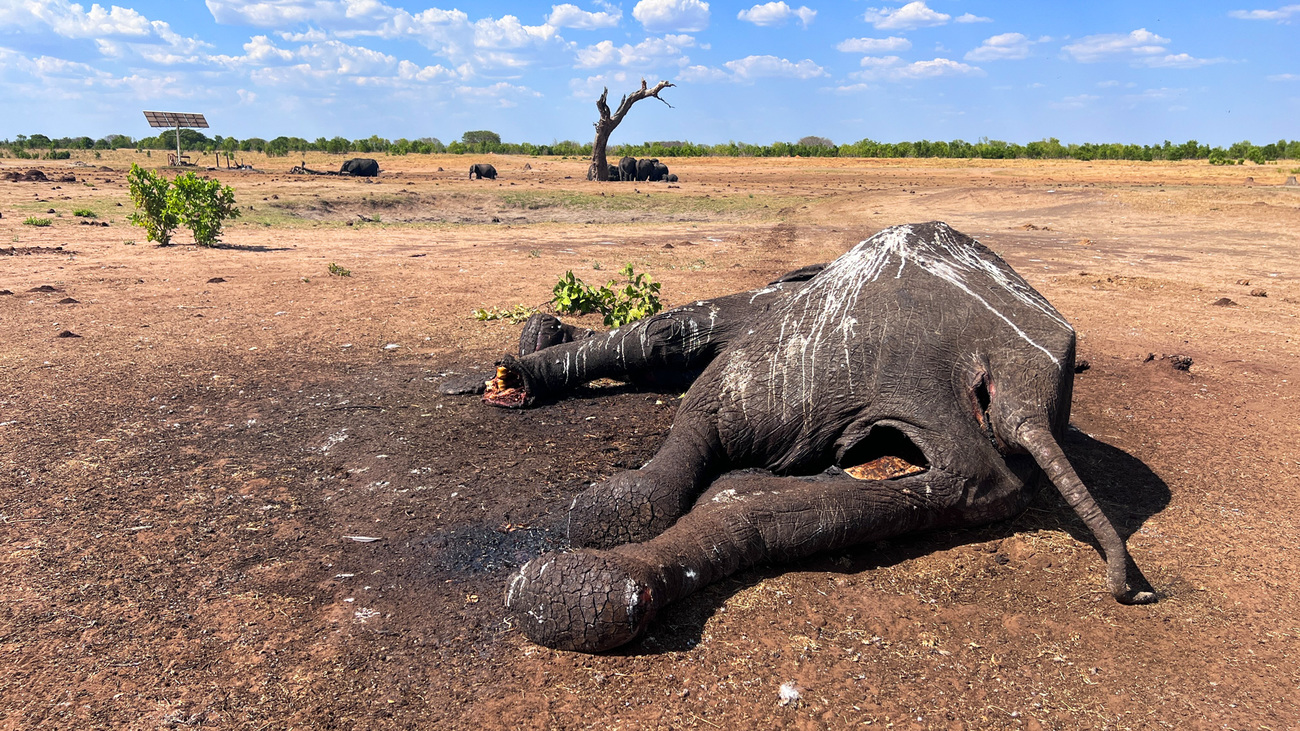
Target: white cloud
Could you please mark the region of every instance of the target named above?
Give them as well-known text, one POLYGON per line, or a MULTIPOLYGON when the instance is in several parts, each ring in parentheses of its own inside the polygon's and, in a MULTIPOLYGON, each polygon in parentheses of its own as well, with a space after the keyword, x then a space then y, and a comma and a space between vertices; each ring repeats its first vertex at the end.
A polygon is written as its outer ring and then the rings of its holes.
POLYGON ((1065 97, 1061 101, 1049 103, 1049 106, 1055 109, 1068 110, 1074 110, 1084 108, 1101 98, 1095 95, 1081 94, 1079 95, 1065 97))
POLYGON ((992 19, 987 17, 977 16, 971 13, 965 13, 953 19, 955 22, 964 24, 992 22, 992 19))
POLYGON ((1074 43, 1064 47, 1063 51, 1078 62, 1087 63, 1116 59, 1127 59, 1164 53, 1170 40, 1141 28, 1126 34, 1103 34, 1087 36, 1074 43))
POLYGON ((912 46, 911 41, 901 37, 891 36, 883 39, 869 38, 855 38, 847 39, 837 44, 836 49, 843 52, 854 53, 863 53, 874 54, 909 50, 912 46))
POLYGON ((1281 7, 1276 10, 1235 10, 1228 13, 1230 17, 1248 20, 1274 20, 1281 24, 1289 23, 1292 16, 1300 16, 1300 3, 1281 7))
POLYGON ((723 65, 731 70, 738 80, 745 80, 768 77, 780 77, 806 79, 829 75, 824 69, 809 59, 795 63, 783 58, 770 55, 752 55, 745 58, 727 62, 723 65))
POLYGON ((328 0, 206 0, 206 5, 216 22, 222 24, 273 27, 297 23, 320 22, 340 17, 340 3, 328 0))
POLYGON ((1225 62, 1224 58, 1214 58, 1210 59, 1193 57, 1185 53, 1161 55, 1141 59, 1140 64, 1148 67, 1167 68, 1195 68, 1208 65, 1225 62))
POLYGON ((1271 75, 1265 78, 1270 81, 1300 81, 1300 74, 1285 73, 1281 74, 1271 75))
POLYGON ((862 71, 850 74, 851 78, 867 81, 872 80, 880 80, 897 82, 955 76, 982 76, 986 73, 978 67, 943 58, 907 63, 895 55, 885 57, 864 57, 861 61, 862 71))
POLYGON ((726 69, 696 65, 683 68, 678 76, 683 80, 695 83, 720 82, 725 81, 742 83, 762 78, 782 78, 807 79, 828 76, 826 70, 809 59, 796 62, 770 55, 752 55, 745 58, 729 61, 722 65, 726 69))
POLYGON ((1081 63, 1091 63, 1105 61, 1129 61, 1132 65, 1156 68, 1194 68, 1227 61, 1222 58, 1205 59, 1195 57, 1185 53, 1168 53, 1167 45, 1172 41, 1141 28, 1126 34, 1103 34, 1084 37, 1077 42, 1066 46, 1062 50, 1066 55, 1081 63))
POLYGON ((733 79, 732 75, 725 71, 718 68, 698 65, 684 67, 677 75, 684 81, 692 83, 701 83, 722 82, 729 81, 733 79))
POLYGON ((1169 88, 1164 87, 1160 88, 1147 89, 1138 94, 1134 94, 1126 95, 1126 99, 1137 102, 1164 102, 1184 96, 1188 90, 1181 88, 1169 88))
POLYGON ((485 102, 495 102, 495 107, 508 108, 517 106, 516 98, 523 97, 541 98, 541 94, 527 87, 510 84, 506 82, 499 82, 486 87, 457 86, 454 91, 460 96, 473 101, 485 102))
POLYGON ((710 17, 709 3, 698 0, 640 0, 633 9, 633 16, 648 32, 699 32, 707 29, 710 17))
POLYGON ((95 2, 87 11, 82 5, 63 0, 51 0, 20 2, 0 2, 0 28, 37 31, 47 29, 57 36, 70 39, 91 39, 105 56, 117 58, 126 56, 128 50, 138 52, 157 63, 173 63, 179 60, 192 60, 185 57, 211 45, 197 39, 184 37, 173 31, 167 22, 150 20, 135 10, 114 5, 107 9, 95 2))
POLYGON ((999 60, 1015 60, 1027 58, 1029 54, 1031 41, 1021 33, 1004 33, 987 38, 980 46, 964 55, 965 60, 980 62, 999 60))
POLYGON ((616 8, 609 11, 591 12, 585 11, 572 4, 553 5, 551 14, 547 17, 546 24, 554 27, 587 30, 616 27, 622 18, 622 11, 616 8))
POLYGON ((736 17, 740 20, 762 26, 776 26, 785 24, 792 17, 797 17, 804 28, 808 27, 818 12, 803 5, 796 9, 782 1, 755 5, 749 9, 739 11, 736 17))
POLYGON ((689 63, 689 57, 685 55, 685 49, 696 47, 695 37, 683 34, 669 34, 659 38, 648 38, 634 46, 629 44, 615 46, 612 41, 607 40, 577 51, 577 67, 582 68, 596 68, 608 66, 633 66, 643 69, 656 67, 668 64, 683 66, 689 63))
POLYGON ((301 33, 295 33, 284 31, 279 31, 275 34, 285 41, 294 42, 319 42, 327 40, 329 36, 323 31, 316 29, 310 29, 301 33))
POLYGON ((946 24, 951 19, 950 15, 930 9, 923 0, 916 0, 898 8, 868 8, 863 19, 879 29, 888 29, 909 30, 946 24))
POLYGON ((619 89, 632 86, 634 82, 631 75, 623 71, 618 71, 593 76, 582 79, 571 79, 569 85, 572 97, 588 101, 593 101, 598 98, 602 90, 614 86, 616 96, 620 96, 619 89))

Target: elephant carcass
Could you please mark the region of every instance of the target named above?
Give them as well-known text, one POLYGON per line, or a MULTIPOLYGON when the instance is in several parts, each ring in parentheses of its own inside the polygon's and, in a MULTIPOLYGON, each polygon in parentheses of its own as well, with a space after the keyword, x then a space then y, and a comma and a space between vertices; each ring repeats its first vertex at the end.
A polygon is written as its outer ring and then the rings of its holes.
POLYGON ((623 156, 618 163, 619 174, 618 179, 623 182, 636 181, 637 159, 629 156, 623 156))
POLYGON ((472 164, 469 171, 469 179, 474 179, 476 176, 481 179, 485 178, 492 179, 496 179, 497 175, 497 171, 492 164, 472 164))
POLYGON ((532 640, 551 647, 588 651, 609 649, 638 637, 662 607, 734 572, 761 562, 788 560, 923 529, 972 525, 1007 518, 1021 510, 1033 485, 1045 475, 1095 535, 1106 557, 1108 590, 1122 603, 1146 603, 1156 599, 1119 537, 1058 446, 1069 419, 1076 333, 1051 304, 986 247, 939 222, 886 228, 757 312, 742 313, 743 325, 693 383, 659 452, 639 470, 622 472, 576 496, 569 509, 569 539, 581 551, 544 554, 521 567, 508 581, 505 603, 514 623, 532 640))
POLYGON ((355 158, 346 161, 342 166, 340 170, 340 174, 362 177, 375 177, 379 174, 380 170, 377 160, 366 158, 355 158))
POLYGON ((678 175, 669 173, 666 177, 665 180, 670 183, 674 183, 678 182, 678 175))

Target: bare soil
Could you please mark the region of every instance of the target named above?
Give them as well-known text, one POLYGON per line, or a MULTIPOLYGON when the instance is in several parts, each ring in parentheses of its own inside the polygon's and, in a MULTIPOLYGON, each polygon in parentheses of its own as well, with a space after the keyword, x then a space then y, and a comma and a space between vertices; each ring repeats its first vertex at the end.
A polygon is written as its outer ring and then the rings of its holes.
MULTIPOLYGON (((668 160, 681 184, 589 183, 582 160, 494 157, 498 181, 466 181, 469 157, 383 157, 375 180, 218 170, 237 189, 244 216, 228 228, 222 248, 156 247, 127 222, 126 168, 144 155, 124 152, 64 163, 0 160, 0 174, 42 168, 50 182, 0 181, 0 727, 7 728, 890 728, 1288 728, 1300 725, 1300 571, 1296 537, 1299 488, 1300 189, 1282 186, 1287 168, 1154 163, 824 160, 668 160), (752 287, 785 270, 829 259, 888 224, 941 219, 994 248, 1074 322, 1089 369, 1078 375, 1068 452, 1163 597, 1154 606, 1120 607, 1104 592, 1099 552, 1060 498, 1044 494, 1019 518, 979 529, 933 533, 741 574, 695 595, 661 616, 643 641, 607 656, 558 652, 532 645, 502 619, 502 585, 509 570, 541 551, 563 546, 563 512, 575 491, 651 456, 670 426, 679 396, 603 384, 546 407, 511 413, 435 392, 440 378, 482 368, 513 346, 520 326, 471 319, 474 307, 542 304, 566 269, 597 283, 628 261, 660 280, 669 305, 752 287), (799 700, 780 704, 782 683, 797 685, 799 700), (51 227, 24 226, 27 216, 52 217, 51 227)), ((258 169, 286 170, 300 161, 255 159, 258 169)), ((314 155, 307 166, 335 170, 343 158, 314 155)))

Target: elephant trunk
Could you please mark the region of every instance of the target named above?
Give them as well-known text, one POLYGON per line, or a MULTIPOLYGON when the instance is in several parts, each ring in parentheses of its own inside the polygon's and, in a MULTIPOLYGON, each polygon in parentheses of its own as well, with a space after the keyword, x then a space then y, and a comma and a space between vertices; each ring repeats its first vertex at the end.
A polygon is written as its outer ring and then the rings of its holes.
POLYGON ((1062 496, 1092 533, 1101 546, 1108 566, 1107 577, 1108 588, 1117 601, 1126 604, 1142 604, 1154 602, 1157 598, 1129 555, 1124 541, 1094 499, 1073 468, 1044 420, 1033 420, 1023 424, 1017 434, 1017 442, 1028 451, 1062 496))

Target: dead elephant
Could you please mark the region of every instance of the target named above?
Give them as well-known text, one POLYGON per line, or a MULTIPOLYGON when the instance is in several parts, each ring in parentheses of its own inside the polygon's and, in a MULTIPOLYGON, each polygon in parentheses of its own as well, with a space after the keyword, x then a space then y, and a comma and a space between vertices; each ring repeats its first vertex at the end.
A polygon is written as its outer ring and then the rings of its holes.
MULTIPOLYGON (((920 530, 972 525, 1008 518, 1023 508, 1031 487, 1045 475, 1093 532, 1106 556, 1108 590, 1122 603, 1148 603, 1157 597, 1058 445, 1069 419, 1075 351, 1075 331, 1046 300, 989 249, 939 222, 886 228, 803 281, 727 299, 738 316, 713 311, 714 328, 703 326, 710 309, 700 310, 678 353, 658 356, 668 367, 703 368, 683 399, 672 429, 656 456, 639 469, 620 473, 576 496, 569 509, 569 537, 577 552, 544 554, 521 567, 509 580, 504 601, 514 623, 533 641, 556 648, 594 652, 616 647, 639 636, 662 607, 757 562, 784 561, 920 530)), ((535 354, 568 370, 615 371, 631 356, 647 359, 660 340, 629 328, 561 342, 535 354)))
POLYGON ((377 160, 366 158, 355 158, 346 161, 342 166, 340 170, 340 174, 361 177, 375 177, 379 175, 380 170, 377 160))

